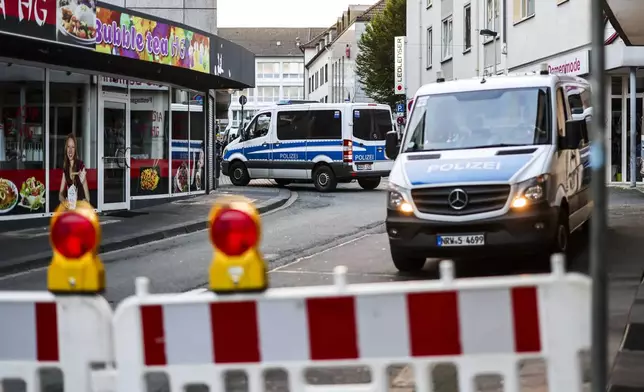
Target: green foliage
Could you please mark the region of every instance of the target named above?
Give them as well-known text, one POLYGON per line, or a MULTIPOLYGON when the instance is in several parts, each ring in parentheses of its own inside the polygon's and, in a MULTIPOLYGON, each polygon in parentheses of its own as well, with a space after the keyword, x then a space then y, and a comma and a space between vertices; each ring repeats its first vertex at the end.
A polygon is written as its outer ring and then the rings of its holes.
POLYGON ((386 2, 383 12, 373 17, 371 22, 367 24, 365 31, 362 35, 358 44, 360 51, 356 59, 356 72, 359 79, 362 83, 367 96, 380 103, 386 103, 393 107, 402 97, 394 94, 394 36, 406 36, 406 0, 385 0, 386 2))

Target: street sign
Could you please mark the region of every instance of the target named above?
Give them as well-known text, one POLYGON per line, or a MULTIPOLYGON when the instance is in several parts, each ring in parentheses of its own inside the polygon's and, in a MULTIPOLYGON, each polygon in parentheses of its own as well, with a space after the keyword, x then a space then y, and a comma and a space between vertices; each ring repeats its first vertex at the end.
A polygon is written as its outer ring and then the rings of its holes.
POLYGON ((396 112, 397 112, 401 113, 405 111, 404 106, 404 104, 397 104, 396 107, 396 112))
POLYGON ((241 95, 239 98, 239 104, 243 106, 244 105, 247 103, 247 97, 245 95, 241 95))
POLYGON ((394 87, 396 95, 406 95, 405 76, 405 36, 395 36, 395 48, 394 53, 395 57, 394 64, 394 75, 395 85, 394 87))

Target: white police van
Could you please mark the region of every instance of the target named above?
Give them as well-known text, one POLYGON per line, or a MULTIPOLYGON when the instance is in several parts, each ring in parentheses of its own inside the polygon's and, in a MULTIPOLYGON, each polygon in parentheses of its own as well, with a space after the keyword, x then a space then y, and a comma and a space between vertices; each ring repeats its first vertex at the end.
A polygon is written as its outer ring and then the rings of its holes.
POLYGON ((363 189, 374 189, 380 184, 381 178, 389 175, 393 162, 385 157, 385 141, 388 133, 394 129, 391 110, 387 105, 360 103, 312 103, 306 104, 279 105, 259 112, 236 140, 228 144, 223 153, 222 173, 229 176, 233 185, 244 186, 252 179, 274 179, 280 186, 295 182, 312 182, 319 191, 333 191, 339 182, 350 182, 356 179, 363 189))
POLYGON ((387 155, 395 160, 389 179, 391 189, 388 195, 386 224, 393 263, 401 271, 421 270, 427 258, 460 257, 524 253, 536 255, 567 251, 570 232, 588 226, 592 205, 590 195, 589 140, 586 122, 590 115, 590 84, 583 79, 560 75, 550 75, 544 69, 539 74, 508 76, 434 83, 423 86, 417 92, 408 124, 401 142, 392 134, 387 135, 387 155))

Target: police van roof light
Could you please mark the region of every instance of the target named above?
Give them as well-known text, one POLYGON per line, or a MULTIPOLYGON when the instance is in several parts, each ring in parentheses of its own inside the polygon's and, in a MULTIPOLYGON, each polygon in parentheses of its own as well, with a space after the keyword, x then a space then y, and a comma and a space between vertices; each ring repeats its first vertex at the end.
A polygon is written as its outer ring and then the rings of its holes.
POLYGON ((539 70, 540 75, 548 75, 549 73, 549 68, 547 63, 541 63, 540 66, 540 72, 539 70))
POLYGON ((243 211, 235 209, 222 209, 215 217, 212 223, 210 233, 211 239, 216 248, 228 256, 239 256, 257 245, 259 238, 259 231, 255 220, 249 215, 243 211))
POLYGON ((51 240, 52 244, 57 251, 65 257, 71 259, 77 259, 94 249, 97 244, 97 235, 93 223, 86 217, 80 214, 73 212, 66 212, 56 219, 51 229, 51 240))
POLYGON ((439 71, 436 72, 436 82, 439 83, 445 82, 445 78, 443 76, 443 72, 439 70, 439 71))

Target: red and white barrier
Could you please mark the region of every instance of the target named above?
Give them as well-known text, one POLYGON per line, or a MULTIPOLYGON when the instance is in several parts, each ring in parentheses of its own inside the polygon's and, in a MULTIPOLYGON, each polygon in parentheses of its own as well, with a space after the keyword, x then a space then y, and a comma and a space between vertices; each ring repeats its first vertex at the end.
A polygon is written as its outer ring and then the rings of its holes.
POLYGON ((85 392, 93 390, 94 384, 92 377, 91 365, 100 364, 113 365, 112 312, 106 300, 100 296, 69 296, 57 297, 47 292, 0 292, 0 380, 13 380, 24 382, 27 391, 40 391, 42 385, 53 383, 66 392, 85 392), (46 380, 41 379, 39 369, 58 369, 62 374, 62 379, 46 380))
MULTIPOLYGON (((346 285, 340 273, 335 286, 273 289, 261 295, 217 296, 211 293, 179 296, 148 294, 143 280, 139 282, 138 295, 127 299, 117 307, 114 321, 115 353, 118 366, 117 391, 146 391, 143 374, 162 370, 168 374, 172 391, 180 391, 188 384, 206 384, 213 390, 224 390, 222 372, 232 369, 243 369, 248 373, 249 391, 262 391, 261 371, 278 367, 288 370, 290 391, 304 391, 302 370, 311 366, 364 365, 372 367, 372 384, 361 390, 386 390, 386 366, 395 363, 412 363, 416 374, 426 375, 429 366, 435 363, 453 362, 457 366, 460 391, 474 391, 473 379, 477 374, 494 372, 503 375, 505 391, 518 391, 518 360, 540 357, 547 361, 550 392, 581 390, 581 375, 577 354, 590 347, 590 279, 579 274, 563 274, 563 260, 553 262, 553 274, 454 280, 450 262, 441 265, 442 277, 439 281, 346 285)), ((417 391, 430 391, 429 380, 416 377, 417 391)), ((355 390, 344 385, 324 390, 355 390)))

